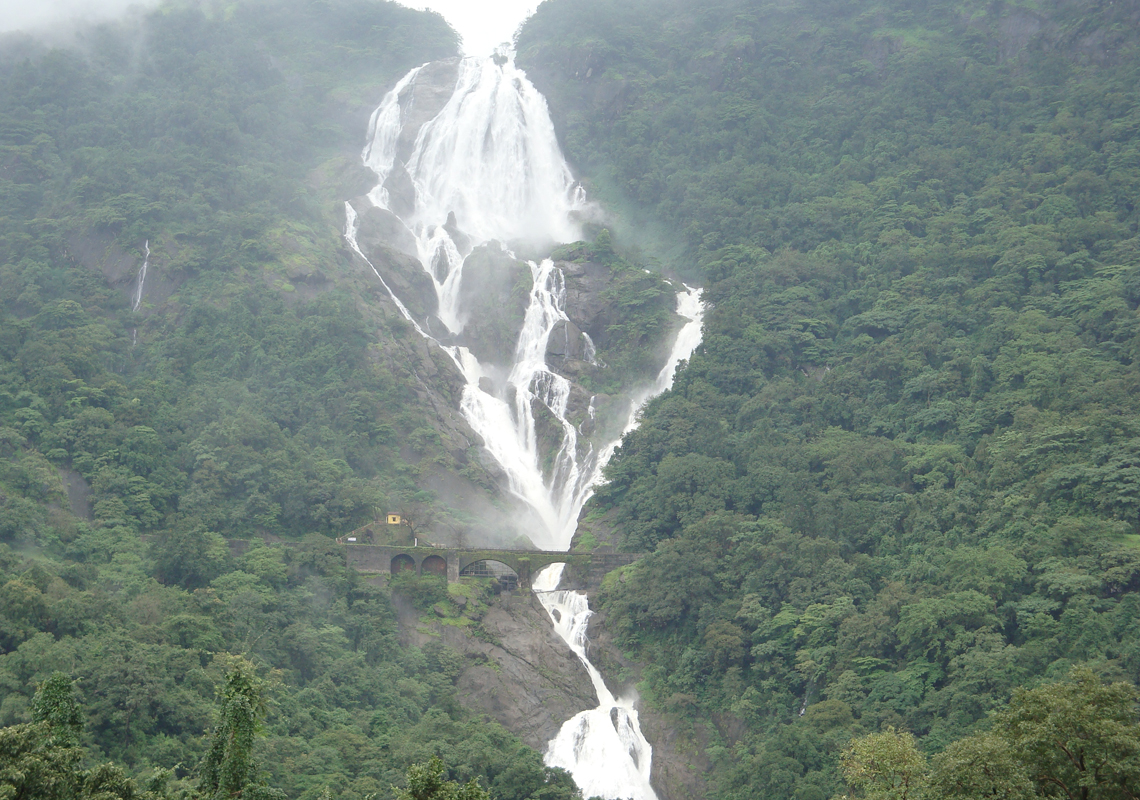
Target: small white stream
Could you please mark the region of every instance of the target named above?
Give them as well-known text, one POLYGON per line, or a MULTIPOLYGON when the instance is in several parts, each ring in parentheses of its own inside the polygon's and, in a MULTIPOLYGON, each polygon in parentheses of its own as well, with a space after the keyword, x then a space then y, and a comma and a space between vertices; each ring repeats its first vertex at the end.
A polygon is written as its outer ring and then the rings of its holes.
POLYGON ((148 268, 150 255, 149 240, 144 243, 145 255, 144 260, 137 274, 137 285, 135 294, 133 301, 132 311, 136 312, 139 310, 144 294, 144 286, 148 268))
MULTIPOLYGON (((508 56, 462 59, 453 93, 438 113, 419 127, 409 148, 408 118, 414 110, 417 80, 429 65, 412 70, 387 94, 372 116, 363 161, 379 178, 368 199, 374 206, 392 212, 414 237, 417 257, 433 284, 438 301, 437 316, 452 336, 460 336, 468 320, 461 289, 464 260, 474 246, 493 241, 570 242, 582 236, 576 218, 586 207, 584 194, 562 157, 544 99, 508 56)), ((550 259, 530 263, 532 288, 508 376, 495 378, 465 346, 445 345, 429 334, 427 321, 417 321, 358 244, 358 210, 346 202, 346 241, 373 271, 402 314, 420 335, 447 352, 466 378, 460 411, 506 474, 510 491, 530 508, 538 522, 530 537, 542 549, 568 550, 580 513, 624 434, 636 427, 639 411, 649 399, 672 386, 675 369, 699 345, 704 307, 699 290, 687 286, 677 294, 677 312, 686 320, 656 381, 631 397, 628 418, 619 437, 595 443, 569 420, 570 380, 550 369, 545 360, 550 333, 567 318, 565 276, 550 259), (534 414, 544 408, 561 425, 561 441, 553 458, 543 458, 534 414)), ((599 698, 599 708, 574 716, 549 745, 546 763, 568 769, 586 797, 656 799, 650 784, 651 749, 638 728, 633 701, 614 698, 585 654, 585 630, 590 611, 584 594, 556 590, 563 564, 541 572, 534 586, 561 636, 584 663, 599 698)), ((594 361, 594 343, 585 337, 585 359, 594 361)), ((587 413, 594 418, 593 398, 587 413)))

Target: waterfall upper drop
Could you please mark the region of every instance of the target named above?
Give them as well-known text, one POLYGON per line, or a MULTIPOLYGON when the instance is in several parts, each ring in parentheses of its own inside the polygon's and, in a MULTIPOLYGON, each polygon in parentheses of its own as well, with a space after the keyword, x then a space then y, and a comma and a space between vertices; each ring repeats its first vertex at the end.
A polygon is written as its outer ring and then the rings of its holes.
POLYGON ((474 244, 490 241, 568 242, 582 234, 572 217, 583 209, 583 196, 560 152, 544 98, 510 60, 465 58, 458 62, 454 90, 431 119, 422 120, 423 106, 435 112, 428 78, 451 65, 444 61, 414 69, 386 96, 369 121, 369 141, 362 158, 380 181, 368 196, 374 205, 394 213, 415 238, 416 254, 434 282, 439 300, 438 316, 451 333, 461 332, 465 321, 460 298, 462 264, 474 244))
MULTIPOLYGON (((590 393, 584 384, 629 385, 632 375, 604 376, 608 331, 614 322, 597 298, 609 289, 605 265, 545 261, 520 262, 508 247, 544 248, 582 238, 581 222, 592 212, 561 153, 544 98, 505 53, 493 58, 432 62, 412 70, 387 94, 371 117, 363 161, 378 177, 374 189, 346 206, 346 239, 380 279, 405 319, 446 351, 465 378, 460 411, 501 470, 510 493, 523 502, 528 518, 519 526, 535 545, 545 549, 568 549, 581 510, 622 434, 633 426, 638 407, 671 384, 673 369, 699 342, 702 305, 697 291, 686 288, 677 294, 677 308, 664 310, 680 334, 668 354, 660 341, 648 342, 645 349, 659 352, 666 365, 655 383, 651 373, 619 394, 590 393), (399 277, 410 294, 430 285, 417 303, 369 251, 370 240, 414 258, 420 268, 399 277)), ((636 271, 640 279, 656 283, 647 294, 665 298, 671 293, 663 279, 636 271)))

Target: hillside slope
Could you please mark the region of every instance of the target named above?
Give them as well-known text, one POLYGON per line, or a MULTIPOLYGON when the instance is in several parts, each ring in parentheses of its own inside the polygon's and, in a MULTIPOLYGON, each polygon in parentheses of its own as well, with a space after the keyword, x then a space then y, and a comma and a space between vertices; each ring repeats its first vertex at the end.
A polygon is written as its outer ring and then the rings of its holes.
POLYGON ((699 279, 711 304, 704 341, 670 393, 651 404, 611 465, 582 530, 656 552, 609 585, 602 602, 627 651, 647 663, 642 689, 648 703, 712 726, 717 797, 827 797, 840 790, 836 758, 850 736, 894 726, 913 731, 929 753, 974 730, 1020 686, 1063 676, 1072 664, 1089 664, 1103 677, 1140 680, 1140 317, 1140 49, 1140 3, 1120 3, 614 2, 549 0, 521 32, 518 59, 548 98, 570 159, 622 218, 615 242, 645 248, 637 227, 676 232, 658 254, 699 279))
MULTIPOLYGON (((544 768, 537 752, 456 699, 464 657, 438 641, 415 646, 401 640, 390 592, 351 573, 332 538, 392 508, 466 527, 472 520, 445 509, 461 493, 494 503, 493 475, 465 457, 446 357, 437 360, 343 243, 343 201, 372 187, 358 160, 369 115, 391 84, 414 64, 455 55, 457 37, 441 18, 385 2, 255 0, 227 4, 173 2, 94 28, 80 28, 54 46, 15 34, 0 40, 0 735, 0 796, 141 797, 113 768, 96 767, 82 795, 69 793, 74 771, 110 759, 135 776, 169 775, 170 796, 193 797, 217 712, 215 697, 236 665, 252 665, 263 679, 266 711, 253 756, 268 783, 293 798, 389 796, 410 765, 442 754, 451 779, 479 779, 502 800, 574 797, 569 775, 544 768), (79 751, 63 748, 36 729, 35 691, 57 671, 57 686, 74 682, 79 751)), ((490 586, 467 585, 451 622, 490 638, 478 625, 492 599, 490 586)), ((448 604, 446 587, 435 579, 396 587, 407 603, 448 604)))

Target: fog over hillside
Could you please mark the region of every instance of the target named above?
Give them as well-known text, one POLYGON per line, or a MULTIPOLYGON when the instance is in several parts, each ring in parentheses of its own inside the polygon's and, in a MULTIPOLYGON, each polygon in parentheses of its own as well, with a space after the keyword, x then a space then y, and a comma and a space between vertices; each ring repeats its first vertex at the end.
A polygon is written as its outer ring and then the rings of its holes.
POLYGON ((20 30, 30 31, 41 30, 71 20, 99 21, 112 18, 123 13, 132 7, 149 6, 151 2, 140 3, 135 0, 40 0, 34 3, 23 0, 0 0, 0 31, 4 32, 20 30))
MULTIPOLYGON (((538 3, 533 0, 430 0, 426 2, 412 0, 403 4, 412 8, 433 10, 444 16, 463 38, 463 49, 467 55, 486 55, 501 43, 512 39, 519 25, 533 12, 538 3)), ((0 32, 18 31, 41 31, 68 21, 99 21, 114 18, 131 8, 155 5, 155 0, 43 0, 34 3, 22 0, 0 0, 0 32)))

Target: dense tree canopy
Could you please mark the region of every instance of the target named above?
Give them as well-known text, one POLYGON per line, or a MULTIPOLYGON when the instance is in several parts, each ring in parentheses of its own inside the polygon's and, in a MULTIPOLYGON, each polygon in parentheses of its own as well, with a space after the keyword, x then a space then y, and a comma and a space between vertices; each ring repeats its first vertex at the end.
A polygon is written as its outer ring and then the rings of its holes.
POLYGON ((391 798, 409 766, 439 755, 447 762, 447 780, 479 782, 495 800, 573 800, 574 785, 501 727, 461 708, 454 696, 460 658, 451 648, 401 646, 389 593, 349 572, 332 538, 371 518, 376 508, 422 497, 417 461, 430 468, 439 454, 428 436, 418 452, 400 452, 400 435, 429 428, 406 368, 378 351, 407 332, 363 313, 362 290, 350 280, 335 207, 356 185, 353 171, 368 114, 396 77, 417 63, 455 54, 456 35, 438 16, 372 0, 245 0, 227 4, 172 2, 90 29, 54 48, 15 34, 0 41, 0 727, 0 798, 153 800, 163 797, 391 798), (136 273, 149 251, 154 293, 136 303, 136 273))
POLYGON ((840 789, 836 757, 851 732, 910 731, 928 754, 973 731, 1016 689, 1083 663, 1112 678, 1140 681, 1140 472, 1140 291, 1140 8, 1124 3, 711 2, 550 0, 521 32, 518 58, 547 96, 570 157, 594 190, 627 220, 613 227, 619 250, 674 233, 657 251, 666 266, 700 279, 709 305, 704 340, 669 394, 652 403, 611 464, 585 525, 591 537, 654 553, 607 586, 603 607, 627 648, 646 662, 643 697, 660 707, 715 720, 716 796, 826 798, 840 789))

